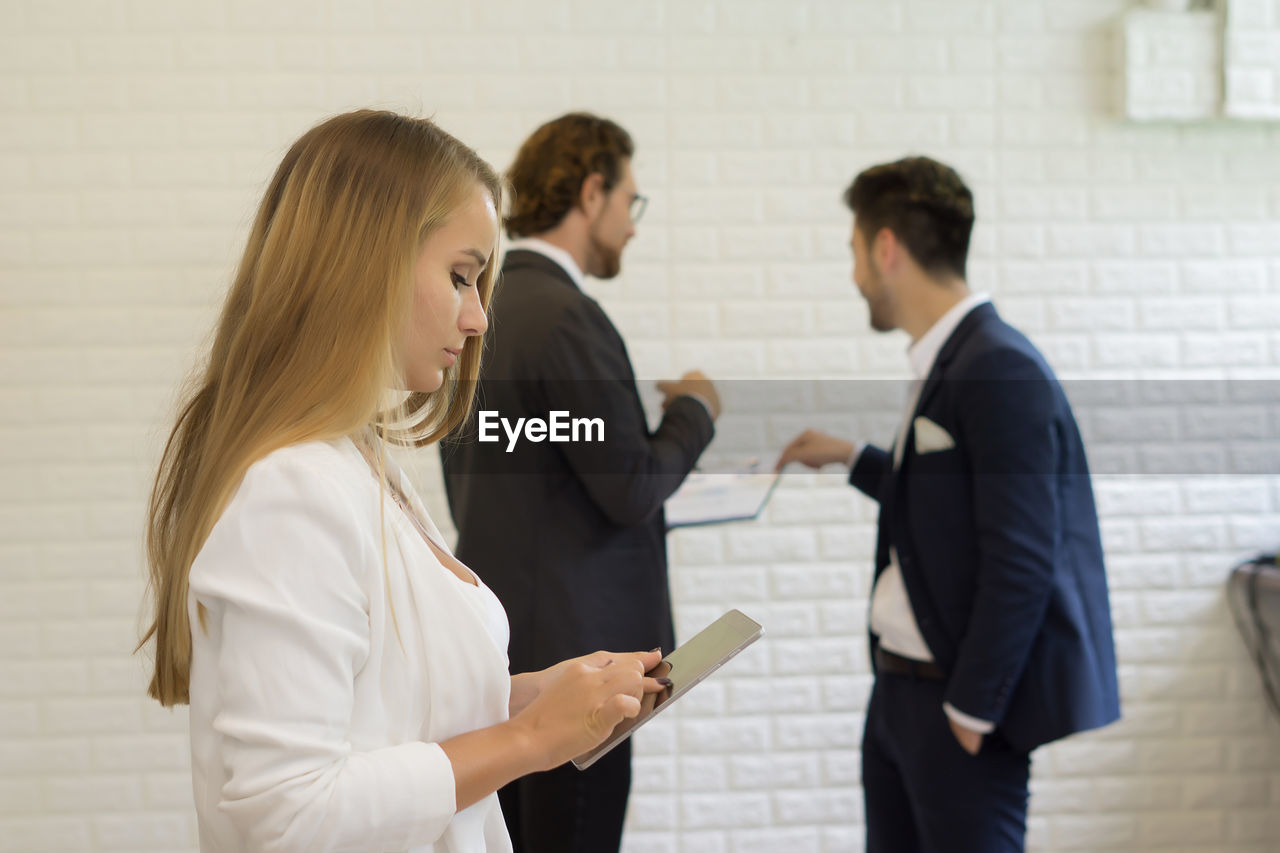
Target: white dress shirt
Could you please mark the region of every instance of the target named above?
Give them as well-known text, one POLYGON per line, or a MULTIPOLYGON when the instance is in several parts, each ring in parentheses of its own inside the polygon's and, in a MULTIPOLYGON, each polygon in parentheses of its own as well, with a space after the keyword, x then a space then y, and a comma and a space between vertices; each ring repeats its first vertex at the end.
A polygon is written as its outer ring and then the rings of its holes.
POLYGON ((583 290, 584 274, 570 253, 562 248, 536 237, 523 237, 512 240, 507 246, 507 251, 521 250, 534 252, 549 258, 563 268, 577 287, 583 290))
MULTIPOLYGON (((933 655, 919 629, 900 570, 896 550, 891 545, 888 564, 875 584, 870 611, 870 629, 878 636, 881 647, 903 657, 923 661, 933 661, 933 655)), ((908 428, 914 416, 923 384, 931 371, 941 349, 963 319, 975 308, 990 301, 986 294, 971 294, 952 307, 923 335, 908 348, 908 358, 913 377, 904 414, 893 447, 893 464, 895 469, 901 464, 908 428)), ((948 703, 943 708, 957 722, 971 730, 986 733, 994 729, 992 723, 962 713, 948 703)))
POLYGON ((424 533, 445 553, 450 553, 402 471, 389 462, 388 481, 399 483, 418 526, 379 483, 353 442, 345 439, 284 447, 252 465, 191 567, 188 606, 192 627, 190 722, 193 781, 201 851, 398 851, 466 853, 512 850, 495 794, 457 812, 453 769, 439 742, 464 732, 499 723, 508 717, 507 620, 499 601, 482 583, 468 584, 443 565, 423 538, 424 533))

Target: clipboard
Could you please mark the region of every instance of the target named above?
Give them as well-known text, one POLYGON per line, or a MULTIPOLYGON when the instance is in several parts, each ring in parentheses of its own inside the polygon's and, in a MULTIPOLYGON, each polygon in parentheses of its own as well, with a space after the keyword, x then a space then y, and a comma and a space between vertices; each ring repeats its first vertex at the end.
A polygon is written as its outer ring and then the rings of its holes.
POLYGON ((673 684, 661 692, 644 696, 640 713, 634 718, 624 719, 600 745, 573 759, 572 763, 580 770, 584 770, 631 735, 634 731, 763 635, 764 627, 736 609, 729 611, 669 654, 647 674, 654 677, 667 676, 673 684))
POLYGON ((666 525, 668 529, 757 519, 770 498, 780 477, 779 472, 764 472, 749 469, 738 471, 712 472, 692 472, 665 504, 666 525))

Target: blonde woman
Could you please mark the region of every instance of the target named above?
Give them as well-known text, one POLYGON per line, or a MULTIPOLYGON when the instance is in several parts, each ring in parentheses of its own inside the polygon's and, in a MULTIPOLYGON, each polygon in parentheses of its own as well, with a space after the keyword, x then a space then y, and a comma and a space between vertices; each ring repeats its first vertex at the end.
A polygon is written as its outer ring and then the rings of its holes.
POLYGON ((333 118, 310 130, 290 149, 267 189, 218 325, 209 363, 176 420, 159 468, 150 505, 148 551, 156 617, 142 642, 155 642, 155 673, 148 692, 166 706, 189 702, 194 792, 202 851, 499 851, 511 849, 494 791, 521 775, 556 766, 593 746, 662 684, 644 675, 660 654, 601 652, 528 675, 507 675, 507 618, 496 598, 448 549, 405 476, 386 456, 387 443, 421 446, 437 440, 467 417, 495 275, 502 182, 474 152, 427 120, 362 110, 333 118))

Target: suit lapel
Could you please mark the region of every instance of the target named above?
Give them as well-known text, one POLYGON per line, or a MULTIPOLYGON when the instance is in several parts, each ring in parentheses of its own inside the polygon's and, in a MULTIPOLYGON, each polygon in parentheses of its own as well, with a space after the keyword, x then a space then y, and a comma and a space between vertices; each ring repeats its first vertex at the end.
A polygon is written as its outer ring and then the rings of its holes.
MULTIPOLYGON (((882 530, 891 530, 901 487, 901 475, 908 465, 914 438, 914 421, 928 406, 940 387, 949 366, 973 332, 983 324, 998 316, 992 303, 982 303, 969 312, 961 321, 940 350, 921 389, 915 405, 905 416, 909 419, 902 433, 902 461, 897 467, 892 464, 894 449, 890 449, 890 464, 885 475, 880 503, 882 530)), ((877 575, 888 561, 887 538, 886 544, 880 557, 877 575)))
POLYGON ((926 408, 931 399, 940 387, 949 364, 961 350, 965 342, 975 329, 997 316, 993 305, 988 302, 974 307, 962 320, 944 344, 933 364, 922 388, 914 410, 910 414, 911 422, 904 436, 904 460, 914 432, 914 421, 926 408))
POLYGON ((556 261, 539 252, 526 249, 511 249, 504 257, 502 269, 503 275, 528 271, 545 274, 563 285, 573 289, 579 298, 595 306, 606 324, 611 343, 621 351, 625 375, 613 378, 626 384, 630 389, 634 405, 643 421, 646 417, 625 342, 607 314, 595 299, 579 288, 567 271, 556 261))

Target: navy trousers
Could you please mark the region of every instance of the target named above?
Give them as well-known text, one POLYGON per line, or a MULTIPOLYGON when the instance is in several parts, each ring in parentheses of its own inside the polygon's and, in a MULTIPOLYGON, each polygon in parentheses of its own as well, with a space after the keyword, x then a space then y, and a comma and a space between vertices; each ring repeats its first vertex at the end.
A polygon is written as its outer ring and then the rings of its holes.
POLYGON ((1015 751, 995 732, 985 737, 978 755, 970 756, 957 742, 943 708, 945 682, 885 673, 878 675, 868 707, 862 750, 862 774, 866 811, 867 840, 866 853, 1021 853, 1024 849, 1030 763, 1028 753, 1015 751))
POLYGON ((631 742, 628 738, 583 772, 569 763, 548 771, 525 776, 500 789, 498 795, 515 853, 616 853, 620 846, 631 779, 631 742))

